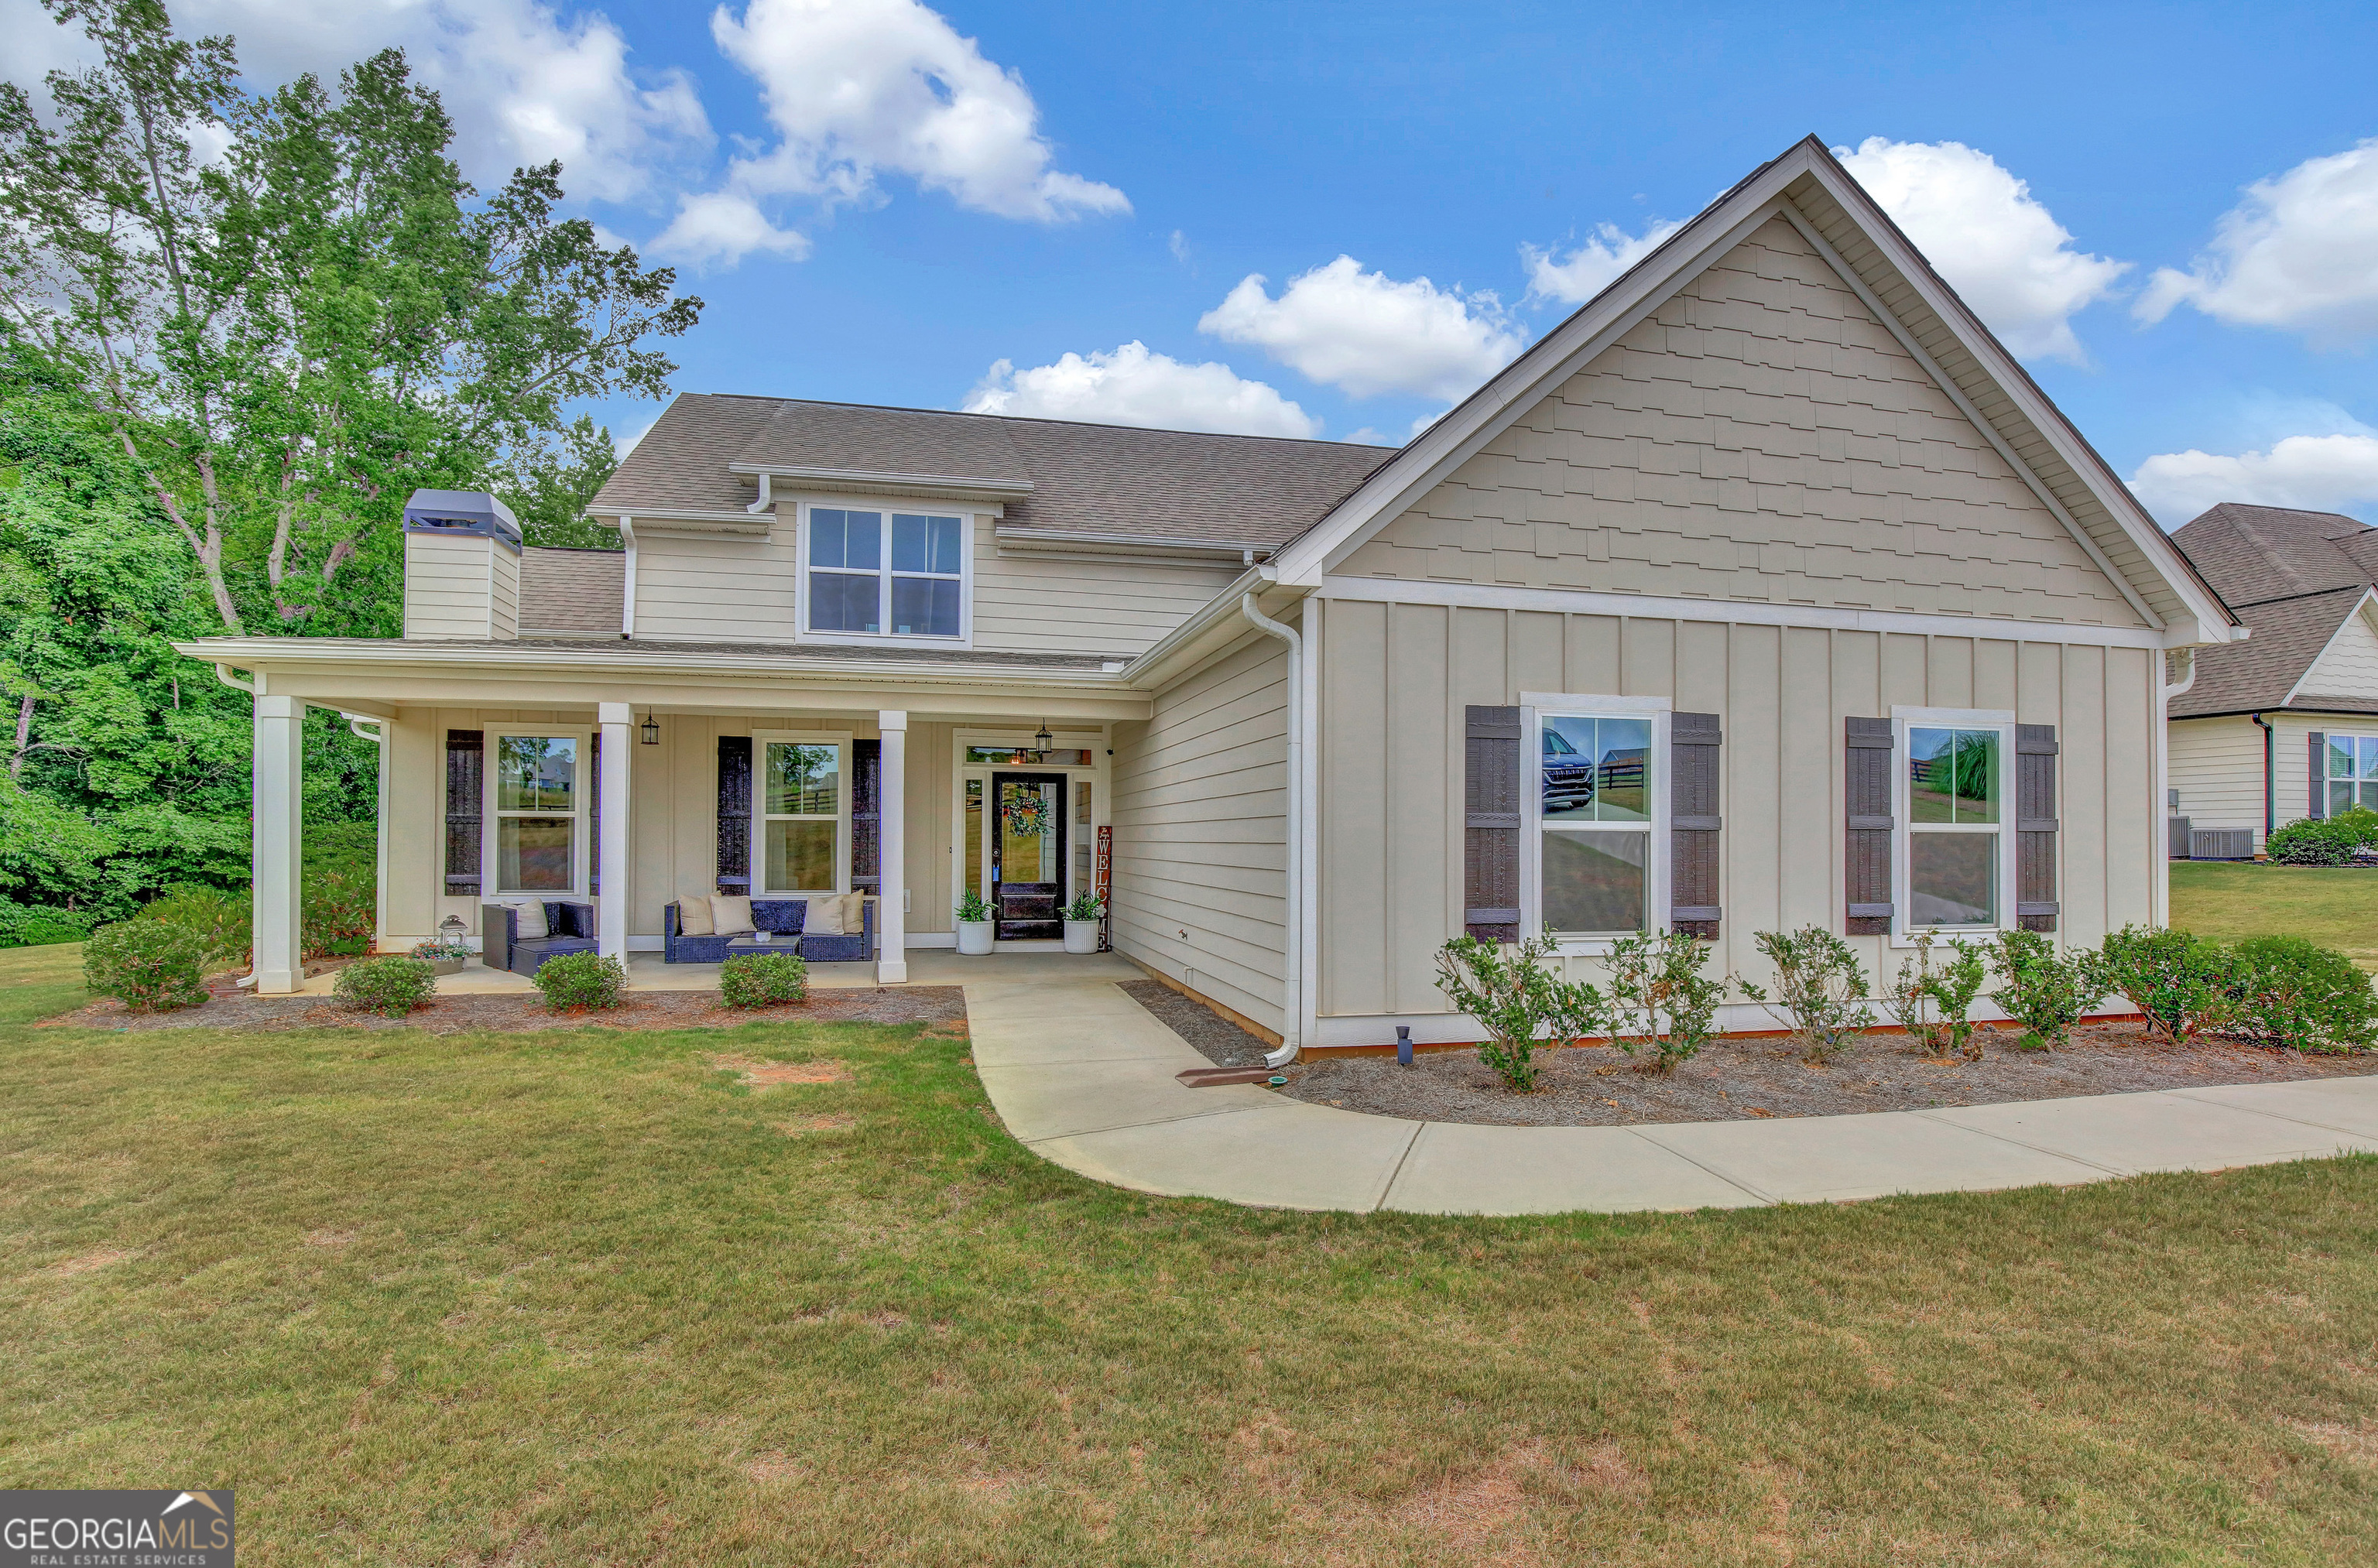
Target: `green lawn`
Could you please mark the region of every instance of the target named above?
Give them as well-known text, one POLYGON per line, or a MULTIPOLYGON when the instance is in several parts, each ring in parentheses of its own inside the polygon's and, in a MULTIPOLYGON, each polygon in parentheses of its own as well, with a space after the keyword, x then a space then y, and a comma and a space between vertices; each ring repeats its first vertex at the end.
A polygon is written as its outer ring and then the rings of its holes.
POLYGON ((2264 863, 2186 862, 2170 868, 2172 923, 2222 942, 2267 934, 2299 935, 2344 952, 2369 968, 2378 962, 2378 871, 2360 868, 2288 867, 2264 863))
MULTIPOLYGON (((1705 1215, 1493 1222, 1299 1215, 1123 1194, 1039 1162, 1001 1132, 956 1041, 903 1028, 779 1024, 721 1035, 124 1033, 0 1027, 0 1487, 212 1484, 238 1489, 244 1562, 1111 1563, 2331 1563, 2378 1560, 2378 1160, 2354 1159, 2082 1188, 1705 1215), (751 1092, 707 1064, 716 1051, 848 1063, 852 1079, 751 1092)), ((6 998, 31 997, 55 950, 0 954, 6 998)))

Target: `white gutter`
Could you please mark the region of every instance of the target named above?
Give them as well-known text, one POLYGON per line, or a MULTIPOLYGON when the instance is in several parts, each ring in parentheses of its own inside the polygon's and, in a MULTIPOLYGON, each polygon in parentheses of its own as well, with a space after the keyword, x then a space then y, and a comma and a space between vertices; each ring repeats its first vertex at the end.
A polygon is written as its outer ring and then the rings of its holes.
POLYGON ((227 662, 216 661, 213 665, 220 684, 255 695, 259 691, 257 684, 252 680, 239 678, 235 674, 234 665, 227 662))
POLYGON ((637 544, 633 529, 632 517, 622 513, 619 518, 619 527, 624 545, 622 619, 620 634, 622 639, 632 639, 634 628, 637 579, 637 544))
POLYGON ((1305 1000, 1303 849, 1305 838, 1304 786, 1307 762, 1304 745, 1303 642, 1299 631, 1261 614, 1255 592, 1250 589, 1242 593, 1240 608, 1248 624, 1286 643, 1288 666, 1286 861, 1286 914, 1282 1047, 1266 1055, 1266 1063, 1276 1070, 1296 1059, 1303 1041, 1305 1000))
MULTIPOLYGON (((2169 902, 2168 877, 2169 867, 2168 840, 2169 797, 2168 700, 2192 689, 2198 672, 2194 649, 2177 651, 2186 659, 2186 675, 2177 683, 2168 683, 2160 667, 2157 672, 2156 701, 2154 716, 2153 775, 2154 805, 2151 819, 2164 825, 2154 848, 2156 873, 2151 882, 2152 899, 2150 925, 2159 928, 2168 924, 2169 902)), ((2170 657, 2168 653, 2160 663, 2168 666, 2170 657)))

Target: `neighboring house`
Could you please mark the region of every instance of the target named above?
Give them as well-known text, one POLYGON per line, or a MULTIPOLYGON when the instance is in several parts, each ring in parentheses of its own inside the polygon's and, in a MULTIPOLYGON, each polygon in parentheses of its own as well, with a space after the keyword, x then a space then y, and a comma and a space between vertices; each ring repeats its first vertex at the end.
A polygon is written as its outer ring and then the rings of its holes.
POLYGON ((2378 530, 2339 514, 2222 503, 2175 532, 2174 540, 2253 635, 2249 641, 2198 652, 2192 686, 2170 702, 2169 743, 2174 816, 2186 819, 2199 856, 2260 854, 2267 833, 2298 819, 2324 817, 2355 803, 2378 809, 2378 530))
POLYGON ((377 720, 384 755, 382 944, 401 945, 537 884, 593 897, 607 952, 660 947, 667 902, 698 892, 880 892, 881 976, 900 980, 907 948, 950 943, 956 898, 1021 883, 1005 938, 1035 939, 1052 901, 1097 883, 1093 847, 1111 829, 1111 940, 1120 952, 1298 1046, 1469 1037, 1432 984, 1436 951, 1463 929, 1503 939, 1551 926, 1581 959, 1635 928, 1683 928, 1713 940, 1712 972, 1761 973, 1752 934, 1810 924, 1847 935, 1887 975, 1919 929, 2057 931, 2070 942, 2163 916, 2163 709, 2169 652, 2229 640, 2236 623, 2127 489, 1815 138, 1759 169, 1401 450, 715 395, 677 399, 589 508, 628 543, 617 590, 577 556, 518 550, 499 517, 410 531, 403 640, 216 639, 185 647, 256 686, 258 987, 295 984, 298 714, 312 704, 377 720))

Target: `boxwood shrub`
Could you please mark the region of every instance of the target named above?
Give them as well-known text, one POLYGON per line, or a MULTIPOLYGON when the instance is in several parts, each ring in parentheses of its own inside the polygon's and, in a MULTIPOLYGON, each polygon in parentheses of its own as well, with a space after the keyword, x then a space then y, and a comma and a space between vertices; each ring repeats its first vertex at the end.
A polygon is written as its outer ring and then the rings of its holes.
POLYGON ((750 953, 729 956, 721 967, 721 1000, 730 1008, 757 1008, 806 999, 806 962, 793 953, 750 953))
POLYGON ((532 981, 545 996, 549 1011, 576 1009, 613 1010, 622 1004, 626 974, 619 959, 590 952, 562 954, 546 960, 535 972, 532 981))
POLYGON ((402 955, 390 955, 363 960, 340 970, 332 990, 335 998, 353 1010, 401 1018, 429 1000, 434 994, 435 979, 431 964, 421 959, 402 955))
POLYGON ((2368 1049, 2378 1034, 2378 997, 2366 976, 2341 953, 2292 935, 2251 938, 2237 944, 2233 999, 2225 1032, 2257 1044, 2302 1051, 2340 1053, 2368 1049))
POLYGON ((91 991, 118 999, 136 1011, 163 1011, 203 1003, 208 998, 201 975, 207 950, 205 939, 186 927, 161 921, 136 919, 100 928, 86 941, 83 953, 86 984, 91 991))

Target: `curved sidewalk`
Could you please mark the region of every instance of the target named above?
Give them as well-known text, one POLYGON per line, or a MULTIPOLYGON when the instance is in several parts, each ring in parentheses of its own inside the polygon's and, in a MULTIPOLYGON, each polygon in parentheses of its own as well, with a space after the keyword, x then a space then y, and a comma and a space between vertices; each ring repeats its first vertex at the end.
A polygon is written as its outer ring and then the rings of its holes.
POLYGON ((1045 1158, 1103 1182, 1151 1192, 1299 1209, 1513 1215, 1582 1211, 1679 1210, 2087 1182, 2152 1171, 2216 1169, 2378 1149, 2378 1076, 2143 1093, 1849 1116, 1615 1127, 1509 1127, 1418 1122, 1313 1106, 1251 1085, 1186 1089, 1174 1074, 1211 1064, 1112 983, 1139 974, 1121 959, 1044 976, 979 981, 965 985, 974 1059, 993 1105, 1014 1135, 1045 1158))

